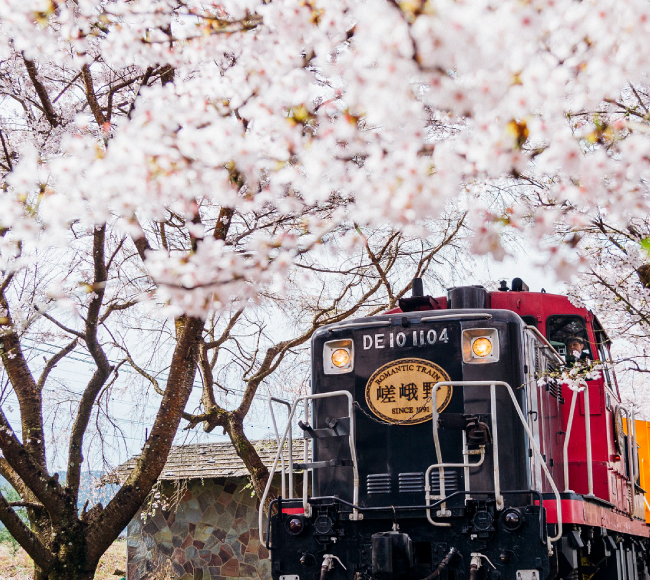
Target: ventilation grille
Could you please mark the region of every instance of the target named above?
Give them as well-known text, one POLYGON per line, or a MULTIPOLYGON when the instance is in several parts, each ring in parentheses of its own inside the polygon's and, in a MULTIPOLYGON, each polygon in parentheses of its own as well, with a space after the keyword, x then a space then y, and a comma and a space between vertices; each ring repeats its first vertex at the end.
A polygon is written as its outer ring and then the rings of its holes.
POLYGON ((416 473, 399 473, 399 493, 411 493, 424 492, 424 473, 420 472, 416 473))
POLYGON ((561 383, 560 383, 554 379, 546 379, 546 390, 562 404, 564 403, 564 399, 562 395, 561 383))
POLYGON ((387 473, 382 474, 372 474, 367 476, 367 491, 368 495, 379 494, 386 494, 391 493, 391 476, 387 473))
MULTIPOLYGON (((450 469, 444 469, 445 477, 445 495, 458 491, 458 474, 456 470, 450 469)), ((438 468, 431 471, 431 491, 432 495, 440 495, 440 474, 438 468)))
MULTIPOLYGON (((398 479, 399 493, 424 493, 424 473, 420 472, 399 473, 398 479)), ((368 495, 379 494, 389 494, 392 490, 390 474, 386 473, 384 474, 372 474, 367 476, 367 491, 368 495)), ((458 471, 451 469, 445 469, 445 489, 446 495, 458 491, 458 471)), ((439 469, 434 469, 431 473, 431 491, 432 495, 440 495, 439 469)))

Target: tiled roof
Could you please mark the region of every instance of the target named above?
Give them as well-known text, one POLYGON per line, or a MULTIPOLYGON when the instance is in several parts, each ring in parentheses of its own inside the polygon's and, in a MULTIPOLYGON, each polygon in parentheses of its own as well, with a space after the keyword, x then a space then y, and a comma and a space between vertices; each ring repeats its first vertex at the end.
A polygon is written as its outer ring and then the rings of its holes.
MULTIPOLYGON (((159 479, 166 480, 236 477, 247 476, 248 472, 243 462, 237 455, 232 443, 226 442, 173 446, 159 479)), ((261 459, 268 468, 272 466, 277 450, 277 445, 275 441, 265 440, 253 442, 261 459)), ((137 457, 133 457, 121 465, 104 478, 105 483, 114 483, 125 480, 135 465, 137 457)), ((302 456, 302 442, 295 441, 294 446, 294 462, 302 456), (300 456, 296 455, 299 450, 300 456)), ((288 451, 285 451, 285 457, 288 457, 288 451)))

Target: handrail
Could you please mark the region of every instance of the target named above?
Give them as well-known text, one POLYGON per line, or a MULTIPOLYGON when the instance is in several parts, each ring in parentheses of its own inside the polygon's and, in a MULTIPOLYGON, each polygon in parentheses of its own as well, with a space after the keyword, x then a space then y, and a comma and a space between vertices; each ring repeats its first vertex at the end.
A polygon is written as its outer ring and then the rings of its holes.
POLYGON ((420 319, 420 322, 432 322, 441 320, 476 319, 492 319, 494 315, 487 313, 468 313, 448 314, 436 316, 426 316, 420 319))
MULTIPOLYGON (((288 472, 285 467, 285 463, 284 454, 281 454, 281 466, 282 472, 281 483, 282 497, 286 497, 285 474, 289 482, 289 498, 294 498, 293 471, 291 468, 288 472)), ((271 417, 278 447, 280 450, 280 438, 273 409, 273 401, 287 406, 290 413, 292 404, 285 400, 269 395, 268 402, 271 417)), ((293 462, 293 448, 292 450, 293 439, 291 425, 289 423, 289 440, 288 444, 289 448, 289 460, 291 466, 293 462)))
POLYGON ((565 492, 569 492, 573 491, 569 487, 569 473, 568 450, 572 429, 573 422, 578 394, 576 391, 572 390, 572 396, 566 435, 563 450, 564 474, 565 492))
MULTIPOLYGON (((485 455, 485 445, 480 445, 480 460, 474 463, 467 462, 459 463, 442 463, 430 465, 425 474, 425 504, 429 506, 429 501, 435 498, 430 494, 431 490, 430 478, 432 470, 438 468, 440 469, 439 483, 440 485, 440 492, 442 499, 441 507, 444 512, 446 508, 445 499, 445 481, 444 468, 463 468, 467 470, 473 467, 479 467, 484 463, 485 455)), ((428 521, 435 526, 443 527, 447 527, 452 524, 437 522, 432 518, 430 508, 426 510, 428 521)), ((471 454, 468 452, 462 452, 467 456, 471 454)), ((466 489, 467 492, 470 493, 470 489, 466 489)))
POLYGON ((588 495, 592 497, 594 496, 593 489, 593 474, 592 451, 591 426, 590 397, 588 387, 585 387, 584 391, 585 411, 585 433, 587 457, 586 459, 587 463, 588 489, 588 495))
MULTIPOLYGON (((437 431, 437 421, 438 415, 435 394, 440 387, 447 386, 458 386, 462 387, 471 386, 490 386, 492 424, 496 426, 496 386, 505 388, 509 394, 516 412, 541 465, 556 498, 557 521, 557 531, 554 537, 548 538, 548 542, 556 542, 562 535, 562 517, 561 500, 559 492, 532 432, 524 417, 511 386, 507 382, 501 381, 442 381, 435 384, 432 390, 432 400, 433 430, 437 431)), ((498 441, 496 432, 493 432, 493 457, 498 453, 498 441)), ((497 499, 497 507, 500 490, 497 490, 498 480, 495 478, 495 495, 497 499)), ((498 468, 498 463, 494 462, 495 472, 498 468)), ((442 463, 440 455, 437 460, 442 463)), ((501 495, 501 503, 504 500, 501 495)))
MULTIPOLYGON (((350 421, 349 443, 353 470, 353 504, 358 506, 359 492, 359 476, 356 449, 356 427, 354 417, 354 400, 352 394, 348 391, 332 391, 334 392, 305 395, 298 398, 292 403, 287 426, 279 443, 278 447, 260 503, 258 521, 260 540, 263 541, 263 523, 264 505, 268 496, 277 467, 280 461, 281 453, 290 430, 292 421, 299 403, 303 402, 308 414, 308 401, 339 396, 345 396, 348 400, 348 410, 350 421)), ((307 516, 310 508, 307 496, 307 478, 303 475, 303 506, 306 506, 305 512, 307 516)), ((355 507, 350 519, 357 519, 359 510, 355 507)), ((293 462, 289 468, 293 471, 293 462)))
POLYGON ((628 471, 628 475, 630 482, 630 515, 633 516, 635 511, 635 494, 636 472, 636 465, 635 454, 636 440, 635 423, 634 419, 635 415, 634 411, 631 412, 626 408, 621 405, 620 407, 625 413, 627 425, 627 439, 628 471))
POLYGON ((334 326, 326 328, 330 332, 331 332, 348 328, 377 327, 380 326, 385 326, 390 325, 391 321, 390 319, 387 320, 371 321, 351 323, 338 324, 334 326))

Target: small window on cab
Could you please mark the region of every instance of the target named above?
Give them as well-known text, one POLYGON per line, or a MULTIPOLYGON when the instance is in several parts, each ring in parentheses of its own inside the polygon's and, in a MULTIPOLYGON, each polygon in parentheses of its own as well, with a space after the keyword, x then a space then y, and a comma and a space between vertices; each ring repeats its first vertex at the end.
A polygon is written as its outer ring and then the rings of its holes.
POLYGON ((534 316, 528 315, 524 315, 521 317, 525 324, 536 328, 538 327, 538 323, 536 317, 534 316))

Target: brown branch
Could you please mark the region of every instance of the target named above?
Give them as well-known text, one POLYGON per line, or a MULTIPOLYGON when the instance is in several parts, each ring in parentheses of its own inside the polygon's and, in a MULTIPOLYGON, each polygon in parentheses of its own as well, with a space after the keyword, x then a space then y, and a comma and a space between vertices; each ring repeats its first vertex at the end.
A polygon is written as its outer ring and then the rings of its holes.
POLYGON ((135 104, 138 98, 143 87, 147 85, 154 71, 154 67, 148 67, 144 74, 143 79, 137 90, 135 95, 130 105, 129 111, 127 113, 127 118, 130 119, 135 108, 135 104))
POLYGON ((54 564, 55 559, 51 551, 44 546, 37 537, 21 519, 1 493, 0 496, 0 519, 12 536, 27 553, 41 570, 45 577, 54 564))
POLYGON ((8 505, 13 508, 20 507, 28 508, 36 510, 43 510, 44 506, 40 503, 36 502, 20 501, 16 501, 12 502, 9 502, 8 505))
POLYGON ((221 427, 226 428, 232 413, 227 411, 217 404, 216 404, 202 414, 191 414, 184 411, 182 418, 188 421, 188 425, 183 430, 190 430, 199 424, 204 422, 204 431, 208 433, 212 432, 217 427, 221 427))
POLYGON ((201 373, 203 381, 203 385, 201 401, 204 409, 209 410, 217 405, 213 389, 214 379, 205 343, 199 343, 199 356, 198 367, 201 373))
POLYGON ((48 121, 53 127, 57 127, 60 123, 52 103, 44 86, 41 82, 38 77, 36 66, 34 62, 26 58, 23 53, 23 59, 29 76, 36 91, 43 108, 43 111, 48 121))
POLYGON ((44 466, 39 464, 35 459, 20 442, 15 435, 2 409, 0 409, 0 447, 9 466, 20 479, 24 485, 28 487, 34 495, 43 505, 50 514, 59 513, 64 510, 65 506, 59 495, 60 487, 55 477, 50 477, 44 466))
MULTIPOLYGON (((7 288, 8 288, 12 281, 15 275, 15 272, 10 272, 3 281, 1 285, 0 286, 0 295, 4 295, 7 288)), ((0 231, 0 235, 4 236, 4 235, 7 230, 5 229, 0 231)))
POLYGON ((144 501, 163 468, 180 422, 183 411, 191 393, 198 360, 198 346, 205 322, 197 318, 183 318, 177 328, 177 341, 172 358, 167 386, 157 415, 142 453, 136 461, 136 465, 125 483, 105 508, 94 518, 87 531, 87 553, 90 561, 97 561, 119 533, 130 521, 144 501))
POLYGON ((107 121, 97 99, 94 89, 92 75, 88 64, 84 64, 82 68, 82 76, 85 86, 86 98, 95 119, 95 120, 101 129, 107 121))
POLYGON ((136 299, 119 304, 110 304, 107 308, 102 316, 100 317, 99 322, 100 325, 104 323, 111 314, 117 311, 125 310, 134 306, 139 303, 136 299))
POLYGON ((42 392, 45 383, 50 373, 61 360, 71 352, 72 352, 79 342, 75 339, 48 360, 44 369, 37 383, 37 389, 42 392))
POLYGON ((34 308, 39 314, 54 324, 61 329, 68 333, 81 339, 85 339, 85 335, 81 332, 70 328, 64 325, 45 312, 35 305, 34 308))
MULTIPOLYGON (((383 283, 381 280, 373 284, 355 304, 342 312, 326 318, 322 318, 323 314, 332 310, 321 311, 315 315, 309 328, 299 336, 292 339, 278 343, 268 349, 265 356, 256 373, 246 381, 247 385, 241 402, 235 413, 241 418, 245 417, 250 409, 258 388, 262 381, 276 370, 286 354, 290 349, 300 345, 309 340, 315 331, 324 325, 342 321, 358 311, 369 297, 373 295, 383 283)), ((346 287, 334 303, 339 302, 347 291, 346 287)))
POLYGON ((219 240, 225 240, 231 224, 232 218, 234 214, 234 209, 227 207, 221 207, 220 211, 219 216, 216 223, 213 235, 214 239, 219 240))
MULTIPOLYGON (((394 299, 391 286, 388 280, 385 272, 381 265, 380 261, 376 255, 375 255, 370 247, 369 240, 364 236, 365 242, 365 248, 383 283, 387 293, 390 303, 394 302, 394 299)), ((385 250, 399 234, 395 233, 391 236, 390 236, 384 247, 385 250)), ((357 231, 361 234, 360 228, 355 224, 357 231)))
POLYGON ((208 342, 204 344, 207 351, 208 350, 220 347, 230 336, 231 332, 237 321, 240 318, 244 311, 244 308, 239 308, 231 318, 220 338, 214 341, 208 342))
POLYGON ((51 102, 56 103, 65 92, 79 79, 82 73, 80 72, 70 81, 66 84, 66 85, 57 95, 53 100, 54 101, 51 102))
POLYGON ((25 484, 20 477, 10 465, 4 457, 0 457, 0 475, 6 479, 9 483, 23 499, 36 503, 38 502, 36 497, 25 484))
POLYGON ((150 381, 154 388, 154 389, 159 395, 164 396, 164 390, 160 388, 158 381, 151 375, 145 370, 135 363, 130 354, 124 347, 120 347, 125 351, 126 355, 126 359, 129 363, 132 368, 141 375, 149 381, 150 381))
MULTIPOLYGON (((173 82, 175 75, 175 68, 171 65, 164 65, 161 69, 158 74, 159 74, 162 85, 165 85, 169 83, 173 82)), ((170 31, 168 32, 168 36, 172 39, 170 31)))
POLYGON ((640 321, 646 325, 650 326, 650 319, 640 310, 631 303, 629 299, 620 292, 616 287, 605 280, 605 279, 592 269, 591 268, 590 274, 596 278, 600 284, 608 290, 619 300, 624 303, 629 314, 634 314, 639 317, 640 321))
POLYGON ((26 449, 41 466, 45 469, 46 462, 41 393, 36 384, 21 347, 20 340, 16 333, 9 305, 6 299, 4 292, 0 292, 0 310, 4 310, 4 320, 3 327, 4 331, 0 336, 0 357, 10 382, 19 401, 23 441, 26 449))
POLYGON ((134 244, 142 261, 145 262, 146 258, 146 252, 152 248, 140 223, 136 220, 134 220, 131 225, 132 225, 139 229, 140 235, 137 236, 133 235, 132 238, 134 244))
POLYGON ((650 112, 639 94, 636 89, 631 83, 630 86, 639 103, 644 110, 647 116, 650 112))
POLYGON ((78 496, 81 468, 83 460, 83 440, 96 398, 113 370, 98 340, 97 331, 99 314, 102 304, 108 274, 105 263, 105 237, 106 229, 105 225, 95 227, 93 235, 93 252, 94 274, 93 288, 94 296, 89 304, 86 320, 85 343, 97 367, 81 397, 70 437, 66 486, 72 492, 74 499, 78 496))
POLYGON ((10 153, 9 153, 7 145, 3 134, 1 130, 0 131, 0 141, 2 145, 6 160, 7 160, 7 167, 9 171, 13 171, 13 165, 10 153))

